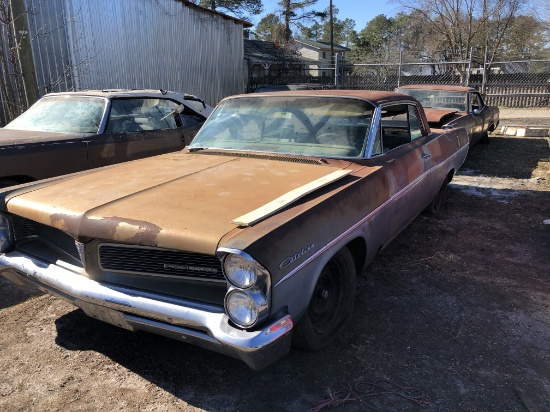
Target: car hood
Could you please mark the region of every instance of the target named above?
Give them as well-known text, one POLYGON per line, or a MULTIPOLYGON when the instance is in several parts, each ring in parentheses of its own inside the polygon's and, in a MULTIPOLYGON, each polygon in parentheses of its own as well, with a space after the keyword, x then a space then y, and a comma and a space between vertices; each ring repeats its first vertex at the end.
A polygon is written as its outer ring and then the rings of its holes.
MULTIPOLYGON (((307 185, 310 193, 318 180, 338 172, 342 167, 328 166, 319 161, 302 159, 293 162, 268 158, 238 157, 229 155, 200 153, 194 154, 184 151, 122 164, 23 187, 6 195, 6 209, 10 212, 65 231, 81 241, 97 239, 214 254, 222 236, 233 230, 242 230, 232 221, 307 185)), ((339 162, 346 166, 350 162, 339 162)))
POLYGON ((54 141, 67 140, 85 137, 87 134, 77 133, 56 133, 52 132, 19 130, 12 129, 0 128, 0 146, 7 146, 54 141))
POLYGON ((461 116, 465 114, 455 109, 445 109, 425 108, 425 114, 427 119, 430 124, 434 123, 435 124, 444 124, 449 122, 452 118, 456 116, 461 116))

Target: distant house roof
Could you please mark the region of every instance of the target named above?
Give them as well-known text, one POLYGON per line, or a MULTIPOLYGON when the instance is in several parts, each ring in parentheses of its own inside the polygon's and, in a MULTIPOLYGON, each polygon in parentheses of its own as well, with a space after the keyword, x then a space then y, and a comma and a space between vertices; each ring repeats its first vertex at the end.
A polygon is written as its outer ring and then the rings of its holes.
POLYGON ((254 61, 264 61, 266 62, 271 61, 280 60, 280 52, 276 47, 275 43, 266 41, 256 40, 244 39, 244 57, 254 61))
MULTIPOLYGON (((319 42, 308 40, 295 40, 296 43, 301 43, 305 45, 325 51, 330 51, 331 49, 331 44, 328 42, 319 42)), ((352 50, 348 48, 340 45, 335 44, 334 43, 333 48, 335 52, 340 52, 349 51, 352 50)))
POLYGON ((300 61, 305 60, 301 57, 293 56, 279 46, 275 43, 267 41, 244 39, 244 57, 252 63, 269 63, 285 61, 300 61))
POLYGON ((225 14, 220 12, 211 10, 207 8, 202 7, 187 0, 174 0, 180 2, 191 8, 196 8, 222 17, 225 19, 232 20, 236 23, 238 24, 242 24, 244 28, 249 28, 254 26, 253 24, 247 21, 231 16, 225 14))

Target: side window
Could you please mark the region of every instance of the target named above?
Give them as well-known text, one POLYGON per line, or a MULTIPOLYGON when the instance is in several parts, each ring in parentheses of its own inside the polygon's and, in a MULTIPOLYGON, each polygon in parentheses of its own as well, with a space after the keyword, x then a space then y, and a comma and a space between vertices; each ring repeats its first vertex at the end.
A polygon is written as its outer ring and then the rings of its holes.
POLYGON ((471 105, 471 110, 469 111, 477 110, 475 109, 481 110, 484 106, 484 105, 483 101, 479 93, 471 93, 470 95, 471 105))
POLYGON ((187 107, 185 107, 185 109, 179 116, 181 120, 183 126, 193 126, 201 123, 205 121, 204 117, 196 113, 187 107))
POLYGON ((382 109, 380 125, 380 132, 373 144, 371 155, 375 155, 388 152, 393 149, 411 142, 423 136, 424 134, 421 118, 418 112, 416 105, 410 104, 402 104, 398 105, 387 106, 382 109))
POLYGON ((382 152, 385 153, 395 148, 411 142, 411 137, 409 125, 409 105, 403 104, 399 105, 387 106, 382 108, 380 128, 381 128, 382 152))
POLYGON ((419 138, 423 136, 422 128, 420 120, 416 106, 409 105, 409 123, 411 139, 414 140, 419 138))
POLYGON ((111 102, 111 108, 106 129, 106 133, 123 133, 167 129, 174 129, 181 125, 181 119, 175 110, 178 105, 176 102, 166 99, 146 98, 141 98, 137 99, 113 99, 111 102))

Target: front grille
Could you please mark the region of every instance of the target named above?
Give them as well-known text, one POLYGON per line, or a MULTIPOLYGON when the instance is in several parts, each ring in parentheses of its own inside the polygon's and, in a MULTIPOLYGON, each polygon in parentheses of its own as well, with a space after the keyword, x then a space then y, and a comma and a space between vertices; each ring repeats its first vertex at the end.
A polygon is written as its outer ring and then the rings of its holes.
POLYGON ((26 240, 38 239, 43 240, 53 245, 78 260, 80 260, 80 256, 73 237, 62 231, 53 227, 30 220, 17 215, 11 215, 10 214, 13 226, 15 241, 20 242, 26 240))
POLYGON ((99 262, 102 270, 111 271, 175 277, 181 277, 225 281, 223 274, 220 260, 214 256, 202 254, 168 250, 164 249, 137 246, 102 244, 99 248, 99 262))

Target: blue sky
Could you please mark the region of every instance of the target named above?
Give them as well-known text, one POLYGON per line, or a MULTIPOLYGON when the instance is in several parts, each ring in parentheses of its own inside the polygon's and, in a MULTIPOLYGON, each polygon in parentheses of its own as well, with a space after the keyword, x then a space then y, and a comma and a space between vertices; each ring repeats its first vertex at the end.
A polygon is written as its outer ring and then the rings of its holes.
MULTIPOLYGON (((338 18, 341 20, 348 18, 353 19, 356 24, 355 29, 358 31, 362 30, 371 19, 380 14, 384 14, 389 17, 397 15, 398 7, 396 3, 385 0, 333 0, 333 6, 339 9, 338 18)), ((273 12, 279 8, 277 4, 279 0, 263 0, 264 10, 263 14, 253 19, 251 23, 256 24, 260 21, 262 17, 271 12, 273 12)), ((318 0, 315 8, 321 10, 328 8, 331 0, 318 0)))

